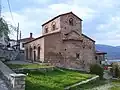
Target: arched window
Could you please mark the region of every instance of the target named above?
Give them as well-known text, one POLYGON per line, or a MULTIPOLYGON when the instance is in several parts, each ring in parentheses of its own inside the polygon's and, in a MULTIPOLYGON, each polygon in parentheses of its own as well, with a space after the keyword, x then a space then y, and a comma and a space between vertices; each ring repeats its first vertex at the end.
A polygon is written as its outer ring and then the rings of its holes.
POLYGON ((36 46, 34 46, 34 49, 36 49, 36 46))
POLYGON ((52 30, 55 30, 56 28, 55 24, 52 25, 52 30))
POLYGON ((69 25, 73 26, 73 19, 71 17, 69 20, 69 25))
POLYGON ((28 60, 28 48, 26 48, 26 60, 28 60))
POLYGON ((48 29, 49 28, 45 27, 45 33, 48 33, 48 29))
POLYGON ((56 28, 56 23, 54 22, 53 21, 51 25, 52 27, 53 32, 56 28))
POLYGON ((33 50, 31 46, 30 49, 30 53, 29 51, 30 55, 29 53, 30 57, 30 60, 32 60, 32 52, 33 50))
POLYGON ((76 58, 79 59, 79 55, 80 57, 79 53, 76 53, 76 58))
POLYGON ((38 48, 38 52, 37 50, 38 54, 38 59, 40 59, 40 45, 38 48))

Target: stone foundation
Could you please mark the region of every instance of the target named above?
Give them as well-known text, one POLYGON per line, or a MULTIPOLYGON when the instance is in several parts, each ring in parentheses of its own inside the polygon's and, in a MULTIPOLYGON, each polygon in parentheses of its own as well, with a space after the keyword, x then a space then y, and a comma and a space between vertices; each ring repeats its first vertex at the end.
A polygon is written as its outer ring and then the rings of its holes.
POLYGON ((25 77, 27 77, 23 74, 17 74, 15 73, 8 67, 2 62, 0 60, 0 78, 2 78, 6 84, 8 89, 9 90, 25 90, 25 77))
POLYGON ((10 90, 25 90, 25 77, 27 77, 23 74, 10 74, 10 79, 11 87, 12 89, 10 90))

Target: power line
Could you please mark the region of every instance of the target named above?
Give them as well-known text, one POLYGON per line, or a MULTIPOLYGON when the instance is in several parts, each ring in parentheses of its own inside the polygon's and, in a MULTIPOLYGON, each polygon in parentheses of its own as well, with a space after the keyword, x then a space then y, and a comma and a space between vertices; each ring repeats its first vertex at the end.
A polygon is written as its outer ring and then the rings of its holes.
POLYGON ((7 0, 9 9, 11 16, 13 22, 15 26, 16 26, 12 13, 12 12, 9 0, 7 0))
POLYGON ((1 0, 0 0, 0 19, 1 17, 2 6, 1 5, 2 5, 1 0))

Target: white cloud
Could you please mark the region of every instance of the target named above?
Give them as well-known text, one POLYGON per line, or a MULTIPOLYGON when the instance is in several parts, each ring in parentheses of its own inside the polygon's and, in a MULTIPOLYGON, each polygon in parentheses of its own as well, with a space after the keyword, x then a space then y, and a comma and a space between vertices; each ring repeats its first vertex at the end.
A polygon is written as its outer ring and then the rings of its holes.
MULTIPOLYGON (((87 31, 87 35, 94 37, 97 42, 97 43, 112 44, 120 45, 119 39, 120 37, 120 25, 119 27, 120 19, 120 14, 118 8, 117 8, 120 4, 119 0, 100 0, 102 1, 94 0, 89 1, 87 0, 66 0, 63 2, 60 0, 58 1, 60 2, 49 0, 27 0, 24 2, 32 2, 38 4, 42 4, 45 6, 41 7, 42 6, 37 7, 33 7, 33 6, 26 8, 22 8, 21 11, 12 12, 16 23, 19 22, 20 24, 20 29, 22 32, 22 36, 25 37, 29 36, 29 33, 32 32, 35 37, 38 36, 40 36, 41 30, 41 25, 48 20, 59 14, 65 13, 71 11, 77 15, 82 19, 83 19, 84 28, 91 29, 89 30, 85 30, 87 31), (58 3, 55 3, 56 2, 58 3), (50 4, 51 3, 53 4, 50 4), (89 34, 90 33, 92 34, 89 34)), ((9 12, 4 12, 5 19, 10 22, 12 21, 9 12)), ((14 38, 13 34, 12 37, 13 38, 14 38)))
MULTIPOLYGON (((38 28, 37 23, 34 21, 29 20, 28 16, 25 16, 21 14, 15 13, 13 13, 14 19, 15 23, 16 21, 16 26, 17 28, 17 24, 19 21, 19 26, 22 33, 22 37, 28 37, 30 32, 34 32, 33 33, 37 31, 34 29, 38 28)), ((4 17, 8 23, 14 25, 14 24, 9 13, 10 12, 5 12, 4 15, 4 17)), ((16 39, 15 36, 16 38, 16 32, 15 31, 11 33, 10 37, 16 39)), ((35 35, 36 37, 38 35, 38 33, 36 34, 35 35)), ((39 30, 39 34, 40 34, 40 30, 39 30)))
POLYGON ((88 19, 93 17, 91 16, 94 16, 95 11, 92 9, 85 7, 81 7, 77 5, 71 4, 67 4, 62 3, 58 4, 53 4, 48 7, 54 12, 57 12, 59 14, 72 11, 76 14, 81 18, 84 19, 88 19))
POLYGON ((120 21, 120 17, 116 16, 115 17, 111 17, 106 24, 100 24, 97 28, 96 30, 100 31, 98 32, 100 33, 96 33, 95 36, 97 39, 97 43, 101 43, 104 44, 102 43, 106 44, 104 43, 111 45, 120 45, 120 24, 119 26, 120 21))
MULTIPOLYGON (((94 12, 94 11, 88 8, 81 8, 77 6, 73 5, 70 8, 69 6, 71 5, 60 3, 62 4, 52 4, 44 8, 26 8, 21 11, 15 12, 12 13, 15 21, 17 25, 18 21, 20 25, 20 29, 22 32, 22 37, 26 37, 29 36, 30 31, 31 32, 33 32, 35 36, 39 36, 41 32, 41 25, 46 21, 50 19, 59 14, 68 12, 72 11, 78 15, 84 18, 89 18, 90 14, 94 12)), ((13 26, 14 25, 13 23, 9 12, 4 12, 3 14, 6 20, 10 23, 12 22, 13 26)), ((10 36, 13 38, 17 35, 12 36, 14 35, 10 36)), ((16 34, 15 31, 14 33, 16 34)))

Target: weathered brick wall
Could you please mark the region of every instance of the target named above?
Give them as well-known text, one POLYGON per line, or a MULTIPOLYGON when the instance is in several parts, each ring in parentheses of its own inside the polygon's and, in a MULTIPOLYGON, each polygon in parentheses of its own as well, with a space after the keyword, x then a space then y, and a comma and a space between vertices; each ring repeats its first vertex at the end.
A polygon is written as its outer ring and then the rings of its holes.
POLYGON ((94 42, 83 36, 83 49, 84 47, 83 52, 83 59, 86 63, 86 66, 88 66, 87 68, 89 68, 90 63, 91 64, 92 64, 96 63, 95 56, 95 42, 94 42))
POLYGON ((60 33, 58 32, 59 33, 52 34, 45 37, 45 51, 44 49, 45 53, 44 52, 45 56, 44 54, 45 58, 45 62, 51 61, 52 62, 59 62, 60 59, 63 58, 60 53, 61 49, 61 44, 62 42, 60 33))
POLYGON ((83 68, 83 69, 87 70, 89 69, 89 65, 94 63, 96 62, 95 59, 95 42, 92 41, 84 37, 80 37, 84 40, 82 41, 70 40, 66 41, 62 41, 62 40, 61 36, 62 37, 60 33, 55 33, 57 34, 52 34, 48 36, 45 37, 45 60, 46 62, 50 62, 55 65, 63 67, 71 68, 75 68, 79 69, 83 68), (76 58, 76 54, 79 54, 79 59, 76 58))
POLYGON ((82 30, 82 21, 72 14, 66 14, 68 15, 64 15, 60 17, 60 24, 61 32, 63 35, 71 31, 75 31, 74 30, 80 34, 81 36, 82 30), (69 19, 72 18, 73 20, 73 26, 69 25, 69 19))
POLYGON ((44 58, 44 62, 50 62, 55 65, 63 67, 72 68, 85 68, 83 69, 88 70, 89 66, 91 63, 95 63, 95 42, 86 37, 82 34, 82 20, 77 17, 74 15, 70 13, 56 18, 57 19, 52 20, 44 25, 42 26, 44 38, 44 41, 40 41, 39 39, 30 43, 26 46, 32 45, 34 44, 35 45, 39 44, 44 43, 41 48, 45 52, 40 52, 43 54, 44 58), (70 25, 69 23, 69 19, 72 18, 73 20, 73 25, 70 25), (48 29, 48 33, 45 33, 45 28, 47 27, 48 29), (55 24, 55 30, 52 29, 52 25, 55 24), (76 58, 76 54, 79 54, 79 58, 76 58))
MULTIPOLYGON (((25 48, 26 49, 27 49, 28 49, 28 59, 31 59, 29 58, 32 57, 32 61, 34 58, 33 52, 36 51, 36 60, 39 61, 44 61, 44 38, 39 38, 41 39, 38 39, 27 44, 25 44, 25 48), (40 59, 37 59, 38 55, 38 50, 37 50, 40 45, 40 59), (32 56, 31 56, 30 55, 30 48, 32 48, 32 56), (36 46, 35 50, 34 47, 34 46, 36 46)), ((27 55, 26 51, 26 50, 25 50, 25 57, 27 56, 26 53, 27 55)))
POLYGON ((57 18, 46 24, 42 26, 42 34, 44 35, 49 33, 53 33, 59 31, 60 31, 60 17, 57 18), (56 27, 55 26, 55 30, 53 30, 52 26, 54 23, 56 27), (48 28, 48 33, 45 32, 45 28, 48 28))

